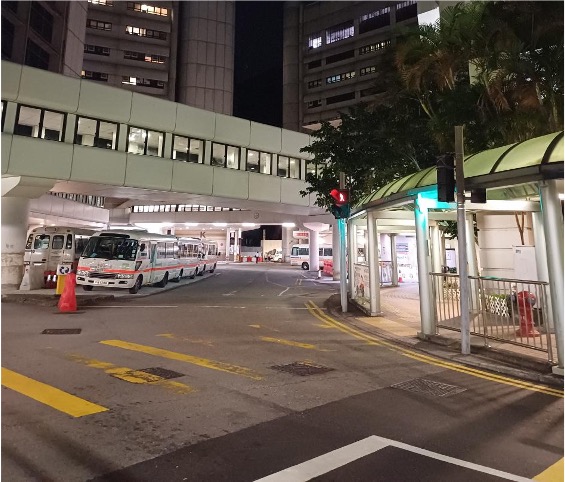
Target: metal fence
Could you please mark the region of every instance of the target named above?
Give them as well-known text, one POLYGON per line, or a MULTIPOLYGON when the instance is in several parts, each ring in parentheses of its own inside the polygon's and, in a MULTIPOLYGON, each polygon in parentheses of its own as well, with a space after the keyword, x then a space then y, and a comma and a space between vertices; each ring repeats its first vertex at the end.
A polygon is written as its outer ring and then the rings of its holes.
MULTIPOLYGON (((487 277, 475 277, 469 276, 469 289, 470 334, 483 337, 487 346, 490 339, 547 353, 549 363, 554 363, 554 347, 556 343, 551 314, 548 283, 543 282, 487 277)), ((446 273, 430 273, 435 303, 436 331, 440 328, 461 332, 460 291, 460 282, 459 275, 446 273)))

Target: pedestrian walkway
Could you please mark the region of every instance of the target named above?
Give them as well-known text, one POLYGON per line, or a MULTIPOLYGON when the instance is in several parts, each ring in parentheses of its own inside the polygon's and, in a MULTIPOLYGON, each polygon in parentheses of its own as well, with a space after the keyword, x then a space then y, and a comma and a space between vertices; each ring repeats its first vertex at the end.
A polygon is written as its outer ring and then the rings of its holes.
POLYGON ((334 295, 328 300, 327 308, 331 315, 360 329, 413 348, 460 363, 532 381, 536 381, 553 385, 563 386, 563 377, 552 374, 550 365, 547 360, 547 354, 514 345, 501 343, 489 340, 487 347, 482 337, 471 336, 471 355, 462 355, 460 345, 461 333, 444 329, 440 335, 432 336, 427 341, 417 336, 421 329, 418 283, 404 283, 397 287, 381 287, 381 308, 382 316, 374 317, 367 316, 353 304, 349 304, 347 313, 342 313, 340 295, 334 295))

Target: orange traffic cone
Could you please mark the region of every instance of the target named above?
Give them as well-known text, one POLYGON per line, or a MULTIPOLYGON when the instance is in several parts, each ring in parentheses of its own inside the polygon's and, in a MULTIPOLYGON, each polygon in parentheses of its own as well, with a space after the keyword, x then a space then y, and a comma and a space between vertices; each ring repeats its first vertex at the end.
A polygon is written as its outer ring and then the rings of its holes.
POLYGON ((76 277, 75 273, 71 272, 66 277, 64 288, 58 303, 58 307, 61 312, 73 312, 77 311, 77 305, 75 289, 76 283, 76 277))

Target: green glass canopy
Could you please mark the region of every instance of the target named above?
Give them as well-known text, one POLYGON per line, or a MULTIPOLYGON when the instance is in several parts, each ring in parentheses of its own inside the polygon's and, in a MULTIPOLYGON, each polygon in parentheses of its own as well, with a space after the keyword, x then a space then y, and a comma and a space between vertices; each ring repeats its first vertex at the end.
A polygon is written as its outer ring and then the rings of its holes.
MULTIPOLYGON (((465 184, 467 188, 484 188, 509 187, 545 179, 563 178, 564 146, 563 131, 513 144, 484 151, 464 157, 464 164, 465 184)), ((389 183, 361 200, 356 207, 359 210, 376 201, 391 197, 400 198, 404 192, 408 197, 416 192, 437 185, 436 167, 430 167, 389 183)))

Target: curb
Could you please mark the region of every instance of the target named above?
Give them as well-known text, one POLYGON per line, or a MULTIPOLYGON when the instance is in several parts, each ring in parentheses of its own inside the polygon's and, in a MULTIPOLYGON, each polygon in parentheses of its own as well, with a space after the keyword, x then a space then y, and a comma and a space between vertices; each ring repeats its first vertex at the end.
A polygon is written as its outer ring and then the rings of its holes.
MULTIPOLYGON (((356 316, 349 313, 345 316, 337 308, 341 305, 335 303, 335 294, 326 300, 325 307, 332 316, 339 320, 352 325, 357 329, 390 341, 401 346, 416 350, 429 355, 469 367, 489 371, 497 374, 509 376, 526 381, 540 383, 553 387, 564 389, 564 378, 550 373, 551 368, 550 364, 544 365, 536 360, 532 363, 544 366, 535 368, 529 360, 523 360, 514 355, 507 355, 501 352, 476 353, 477 347, 471 347, 472 355, 464 355, 459 352, 449 348, 445 344, 436 342, 431 339, 422 339, 418 338, 406 339, 374 327, 360 326, 356 321, 356 316), (523 364, 528 366, 519 366, 523 364)), ((450 346, 457 347, 458 343, 450 346)), ((365 316, 363 312, 358 316, 365 316)))

